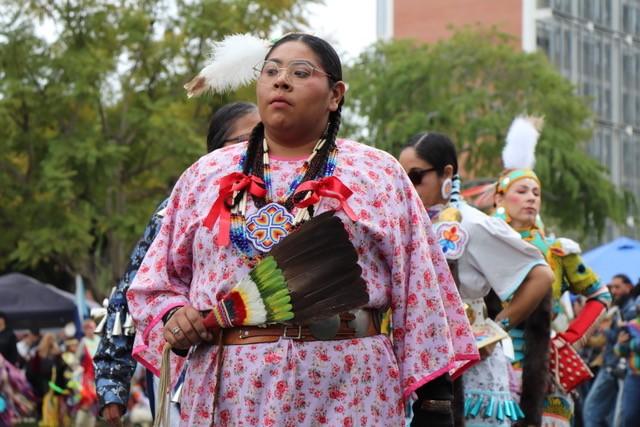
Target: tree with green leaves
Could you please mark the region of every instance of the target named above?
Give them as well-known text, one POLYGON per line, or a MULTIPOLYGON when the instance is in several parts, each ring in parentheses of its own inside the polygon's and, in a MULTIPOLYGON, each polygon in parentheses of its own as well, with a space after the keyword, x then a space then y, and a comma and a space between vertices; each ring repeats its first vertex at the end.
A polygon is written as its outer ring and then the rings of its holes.
POLYGON ((591 136, 593 117, 585 99, 575 94, 574 87, 558 73, 541 53, 529 54, 515 50, 511 37, 493 30, 465 30, 456 33, 452 38, 430 45, 407 40, 376 44, 359 56, 346 74, 350 86, 349 105, 359 123, 366 122, 366 128, 352 123, 347 127, 353 135, 396 155, 409 137, 420 131, 438 131, 449 135, 455 141, 466 175, 472 177, 497 176, 501 170, 501 152, 509 125, 515 116, 522 113, 545 116, 545 124, 538 147, 536 169, 543 183, 544 198, 543 209, 546 220, 563 228, 587 234, 601 234, 608 218, 620 223, 625 218, 632 202, 630 196, 617 190, 608 178, 605 167, 585 153, 585 145, 591 136))
POLYGON ((39 0, 8 0, 0 8, 0 227, 4 232, 0 244, 0 270, 59 271, 69 275, 82 274, 90 287, 103 293, 114 284, 126 265, 128 254, 157 203, 167 196, 175 179, 204 152, 208 118, 217 107, 232 100, 254 100, 254 93, 250 88, 228 96, 204 97, 200 100, 187 100, 182 86, 201 69, 208 54, 208 43, 230 33, 250 32, 265 37, 275 31, 287 31, 303 24, 303 5, 316 0, 205 0, 201 1, 39 0))

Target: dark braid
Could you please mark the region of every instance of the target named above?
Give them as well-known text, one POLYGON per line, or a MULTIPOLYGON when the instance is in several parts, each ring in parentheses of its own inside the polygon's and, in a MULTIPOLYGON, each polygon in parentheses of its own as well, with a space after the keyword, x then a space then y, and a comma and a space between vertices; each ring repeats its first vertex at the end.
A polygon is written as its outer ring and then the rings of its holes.
POLYGON ((344 97, 340 102, 337 110, 330 113, 329 118, 330 123, 326 134, 327 140, 330 144, 335 145, 337 138, 338 133, 340 129, 341 123, 341 115, 342 107, 344 103, 344 97))
POLYGON ((247 145, 246 157, 244 161, 243 172, 245 175, 249 175, 254 170, 254 165, 255 161, 258 151, 262 151, 262 146, 264 135, 264 126, 262 122, 259 122, 253 129, 247 145))
MULTIPOLYGON (((336 141, 341 122, 341 115, 342 101, 337 110, 329 114, 329 124, 325 136, 325 143, 322 147, 309 166, 309 168, 302 181, 303 182, 314 179, 323 174, 330 154, 336 146, 336 141)), ((293 208, 294 202, 301 200, 305 197, 306 193, 304 194, 300 194, 294 199, 293 194, 285 203, 285 207, 290 210, 293 208)))

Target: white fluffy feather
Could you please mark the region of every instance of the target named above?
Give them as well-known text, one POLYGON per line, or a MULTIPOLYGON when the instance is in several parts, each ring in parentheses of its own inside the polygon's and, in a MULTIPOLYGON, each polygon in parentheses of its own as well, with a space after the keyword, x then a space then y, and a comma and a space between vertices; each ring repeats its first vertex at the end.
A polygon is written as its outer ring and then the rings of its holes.
POLYGON ((221 41, 211 43, 211 57, 208 63, 195 78, 185 85, 189 97, 198 96, 208 90, 218 93, 235 90, 252 82, 256 79, 257 73, 253 68, 263 60, 269 48, 269 44, 266 40, 247 34, 234 34, 226 37, 221 41))
POLYGON ((511 125, 506 138, 506 144, 502 153, 503 164, 506 169, 533 169, 535 162, 535 149, 540 133, 536 128, 531 118, 520 116, 515 118, 511 125))
POLYGON ((581 254, 581 248, 579 244, 573 240, 566 238, 558 238, 557 240, 562 248, 566 255, 573 254, 581 254))
POLYGON ((267 320, 267 312, 257 287, 248 274, 244 279, 237 284, 235 288, 242 294, 247 305, 247 317, 245 324, 253 325, 264 324, 267 320))

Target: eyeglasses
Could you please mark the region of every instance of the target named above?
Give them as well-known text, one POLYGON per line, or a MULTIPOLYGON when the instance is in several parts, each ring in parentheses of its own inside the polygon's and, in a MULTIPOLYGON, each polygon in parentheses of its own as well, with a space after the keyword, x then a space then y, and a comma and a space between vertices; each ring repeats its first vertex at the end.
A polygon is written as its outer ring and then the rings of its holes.
POLYGON ((225 146, 239 143, 243 142, 248 141, 251 135, 252 134, 244 134, 239 136, 223 140, 223 143, 225 146))
POLYGON ((302 60, 297 60, 289 62, 286 67, 280 67, 277 62, 268 60, 253 68, 258 74, 258 83, 267 84, 272 84, 279 77, 282 70, 285 70, 285 78, 287 82, 293 85, 298 85, 306 83, 312 77, 314 72, 328 77, 332 80, 336 80, 331 75, 318 68, 308 61, 302 60))
POLYGON ((419 169, 411 169, 407 174, 411 182, 414 186, 420 185, 423 179, 426 174, 431 172, 436 171, 436 168, 431 167, 433 168, 419 169))

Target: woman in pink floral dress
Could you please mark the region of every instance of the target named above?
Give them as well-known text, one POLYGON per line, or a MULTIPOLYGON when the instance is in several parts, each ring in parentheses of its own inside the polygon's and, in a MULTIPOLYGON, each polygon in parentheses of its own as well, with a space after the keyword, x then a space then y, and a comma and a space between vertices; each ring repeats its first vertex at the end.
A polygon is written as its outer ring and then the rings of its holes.
MULTIPOLYGON (((258 76, 257 97, 262 123, 255 128, 249 142, 220 150, 203 157, 184 173, 174 188, 160 233, 152 245, 127 295, 131 312, 141 333, 133 355, 153 371, 158 372, 163 345, 168 341, 176 351, 189 349, 187 370, 181 397, 181 424, 185 426, 403 426, 405 399, 422 385, 445 373, 455 374, 478 355, 460 299, 445 260, 429 226, 429 220, 415 190, 396 160, 387 153, 353 141, 336 139, 345 89, 339 58, 331 46, 317 37, 296 33, 285 36, 270 48, 258 76), (271 342, 225 345, 222 355, 221 372, 217 372, 217 347, 211 334, 205 330, 200 312, 211 308, 215 300, 246 275, 262 242, 245 228, 246 223, 273 203, 295 215, 302 209, 291 195, 300 182, 325 183, 330 176, 353 193, 346 203, 316 189, 317 195, 324 195, 313 208, 315 214, 334 209, 343 222, 358 253, 369 295, 368 309, 393 309, 394 340, 379 334, 340 340, 299 340, 282 337, 271 342), (266 192, 255 192, 247 198, 246 211, 233 214, 230 230, 221 218, 212 228, 202 224, 218 197, 222 179, 234 172, 263 179, 266 192)), ((172 361, 174 373, 186 359, 174 353, 172 361)))

